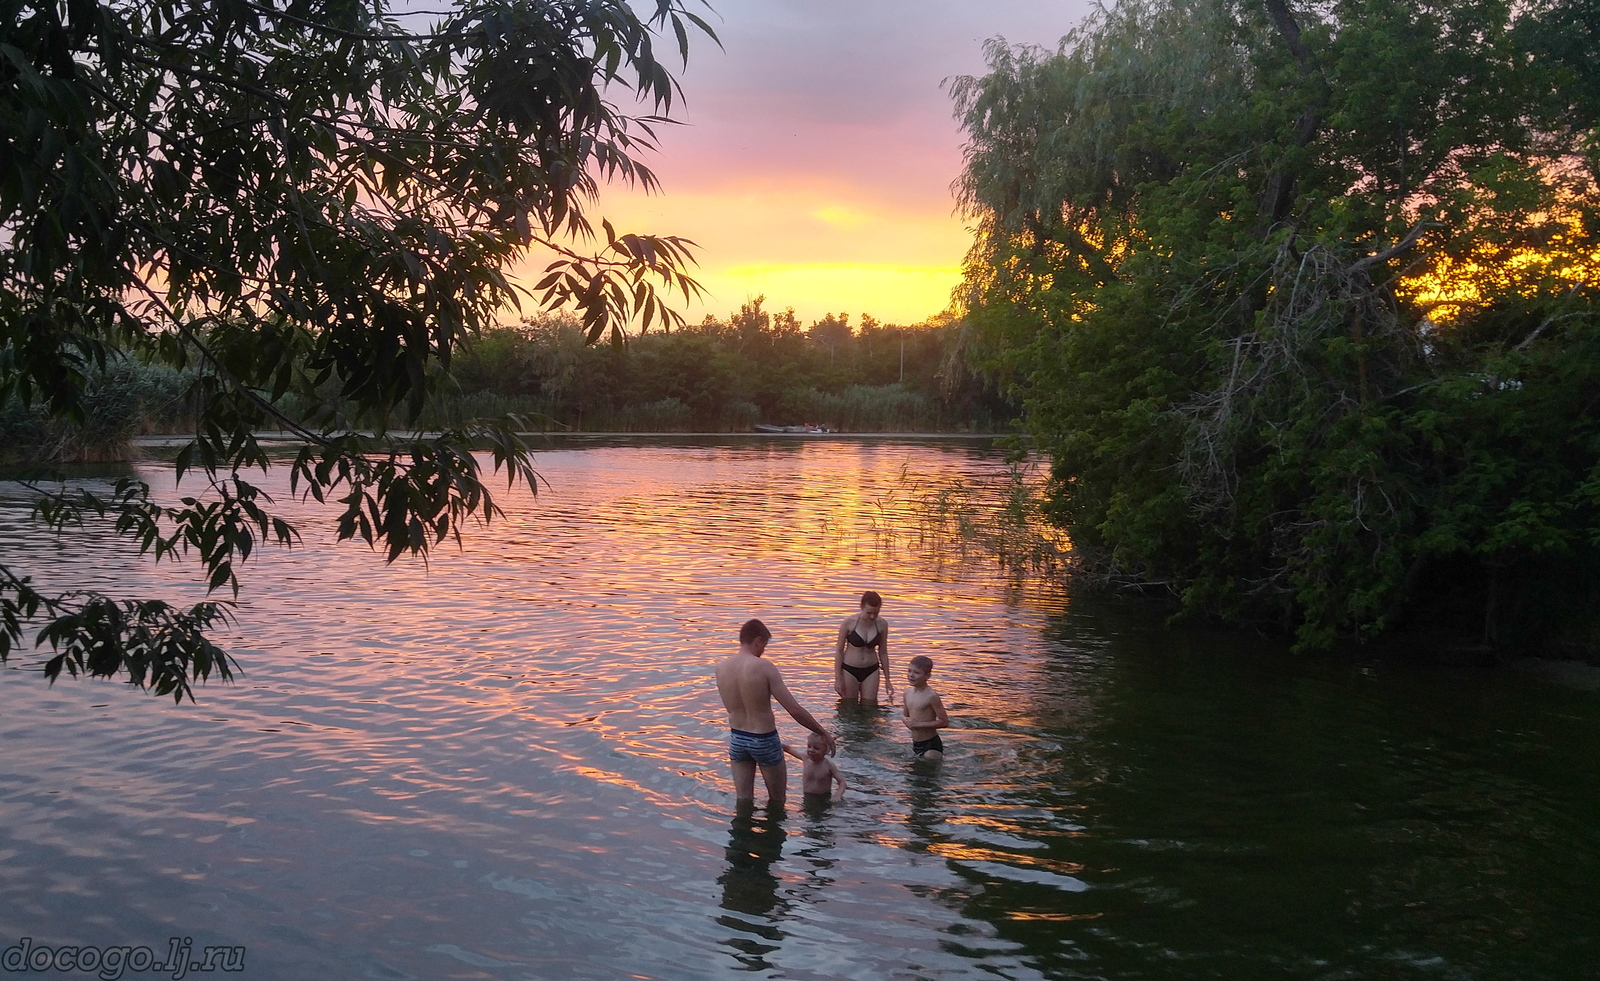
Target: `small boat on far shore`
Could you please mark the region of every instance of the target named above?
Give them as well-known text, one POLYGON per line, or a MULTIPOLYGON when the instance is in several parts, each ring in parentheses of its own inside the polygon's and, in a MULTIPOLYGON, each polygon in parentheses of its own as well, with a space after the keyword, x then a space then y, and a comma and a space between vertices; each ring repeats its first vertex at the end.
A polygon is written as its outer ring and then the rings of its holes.
POLYGON ((800 425, 780 426, 765 424, 755 424, 753 427, 754 431, 764 433, 803 434, 829 434, 837 431, 824 426, 818 425, 800 425))

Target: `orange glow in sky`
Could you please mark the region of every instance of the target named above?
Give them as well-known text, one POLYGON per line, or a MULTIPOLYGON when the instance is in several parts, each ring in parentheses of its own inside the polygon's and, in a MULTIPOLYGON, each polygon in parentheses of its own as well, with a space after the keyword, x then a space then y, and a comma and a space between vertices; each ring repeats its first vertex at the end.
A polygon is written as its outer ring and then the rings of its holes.
POLYGON ((1575 210, 1540 216, 1560 228, 1541 249, 1520 248, 1502 249, 1487 245, 1476 254, 1457 260, 1439 258, 1425 272, 1401 280, 1401 292, 1430 312, 1429 317, 1438 322, 1451 322, 1481 307, 1493 297, 1518 294, 1531 298, 1542 293, 1562 293, 1582 284, 1590 288, 1600 285, 1600 249, 1587 233, 1581 215, 1575 210))
POLYGON ((969 233, 947 204, 943 212, 870 197, 850 187, 787 186, 731 181, 719 187, 649 196, 636 192, 608 193, 603 209, 617 227, 661 229, 693 239, 700 247, 700 267, 693 273, 710 295, 684 312, 691 323, 708 313, 721 317, 755 296, 766 296, 768 310, 792 306, 806 323, 832 312, 870 313, 883 322, 916 323, 944 309, 960 279, 960 262, 971 241, 969 233))
MULTIPOLYGON (((948 308, 971 237, 950 190, 961 169, 963 138, 943 83, 952 76, 983 73, 982 44, 990 37, 1051 47, 1088 12, 1087 0, 998 0, 985 4, 939 0, 712 0, 708 17, 722 44, 692 39, 688 68, 679 72, 684 98, 673 114, 682 124, 662 128, 660 151, 644 158, 660 179, 663 193, 651 196, 621 185, 606 188, 592 215, 608 217, 619 232, 679 235, 698 244, 699 267, 692 272, 709 294, 697 303, 675 303, 689 323, 725 316, 760 294, 774 312, 790 306, 807 325, 829 313, 870 314, 885 323, 918 323, 948 308)), ((518 272, 524 284, 536 280, 544 262, 534 259, 518 272)))

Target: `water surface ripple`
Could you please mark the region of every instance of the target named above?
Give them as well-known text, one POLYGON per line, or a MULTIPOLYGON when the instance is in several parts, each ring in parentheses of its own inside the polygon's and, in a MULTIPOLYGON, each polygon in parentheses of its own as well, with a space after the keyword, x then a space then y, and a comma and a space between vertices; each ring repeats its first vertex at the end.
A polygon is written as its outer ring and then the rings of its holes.
MULTIPOLYGON (((572 442, 540 454, 541 493, 506 496, 506 517, 420 564, 333 544, 329 513, 292 502, 279 472, 265 478, 305 532, 303 546, 252 562, 231 636, 244 677, 179 708, 112 683, 41 682, 35 657, 14 657, 0 682, 0 945, 147 945, 163 956, 171 936, 247 948, 244 978, 1353 978, 1526 979, 1586 977, 1600 956, 1591 892, 1600 868, 1598 696, 1503 673, 1450 673, 1291 657, 1274 642, 1168 628, 1142 608, 1073 599, 921 532, 916 500, 942 485, 1002 483, 1004 458, 981 442, 726 440, 572 442), (708 673, 750 615, 774 628, 772 656, 801 700, 839 733, 850 794, 835 806, 739 812, 727 784, 723 719, 708 673), (898 672, 911 654, 930 654, 955 726, 942 767, 913 766, 896 714, 836 705, 831 682, 832 633, 865 587, 884 593, 898 672)), ((58 539, 29 527, 21 489, 0 485, 0 559, 49 583, 194 601, 193 569, 152 566, 93 526, 58 539)), ((170 468, 140 467, 161 493, 173 492, 170 468)))

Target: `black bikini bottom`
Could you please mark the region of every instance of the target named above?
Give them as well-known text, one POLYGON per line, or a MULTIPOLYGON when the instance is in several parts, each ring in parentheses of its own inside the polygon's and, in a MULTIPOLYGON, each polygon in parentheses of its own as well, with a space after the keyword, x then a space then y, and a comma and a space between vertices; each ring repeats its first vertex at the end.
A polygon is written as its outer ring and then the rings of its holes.
POLYGON ((877 662, 867 666, 859 666, 847 664, 842 664, 841 667, 855 677, 859 682, 863 682, 873 674, 879 670, 880 665, 877 662))

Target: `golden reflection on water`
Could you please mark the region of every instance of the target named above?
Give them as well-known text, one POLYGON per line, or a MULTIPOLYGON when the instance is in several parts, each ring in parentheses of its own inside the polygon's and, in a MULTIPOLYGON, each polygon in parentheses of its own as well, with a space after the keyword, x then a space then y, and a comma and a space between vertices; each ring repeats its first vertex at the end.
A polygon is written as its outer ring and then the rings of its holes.
MULTIPOLYGON (((214 909, 238 912, 251 895, 276 910, 266 920, 370 951, 390 943, 389 922, 449 923, 449 944, 381 956, 426 976, 463 950, 498 948, 539 918, 429 913, 416 905, 415 879, 439 852, 455 852, 464 911, 484 883, 493 895, 590 904, 597 914, 562 930, 534 928, 562 953, 523 951, 519 964, 596 962, 595 948, 622 943, 606 964, 704 963, 717 948, 744 966, 785 962, 801 976, 836 976, 832 943, 804 926, 821 891, 871 925, 900 918, 902 833, 882 833, 905 779, 906 737, 891 707, 840 720, 851 796, 829 813, 802 812, 801 876, 783 850, 797 826, 763 815, 737 816, 729 828, 724 721, 709 668, 733 648, 738 623, 759 615, 776 634, 769 652, 800 699, 825 719, 833 714, 832 649, 837 626, 867 587, 885 594, 897 685, 913 653, 936 658, 936 684, 958 722, 949 774, 959 782, 1015 761, 1042 679, 1029 639, 1063 598, 1047 587, 1007 584, 994 568, 926 535, 918 506, 937 485, 998 479, 1000 457, 969 446, 775 441, 713 446, 599 446, 542 452, 538 466, 549 487, 502 497, 506 516, 429 560, 386 565, 359 548, 333 546, 330 514, 292 501, 278 471, 265 480, 303 531, 303 547, 265 554, 246 571, 232 648, 244 671, 238 686, 203 688, 198 707, 162 708, 104 684, 33 688, 13 670, 0 696, 42 704, 45 716, 3 723, 14 772, 54 775, 75 804, 129 827, 128 855, 210 855, 200 867, 162 861, 150 875, 225 887, 214 909), (393 838, 415 842, 398 868, 371 852, 393 838), (343 898, 306 921, 294 897, 343 898), (624 912, 643 932, 621 942, 606 921, 624 912), (734 925, 704 916, 703 900, 739 915, 734 925), (822 854, 837 847, 857 855, 852 873, 822 854), (502 840, 538 841, 537 853, 503 845, 502 840), (704 852, 720 823, 725 847, 704 852), (647 848, 654 877, 638 874, 647 848)), ((153 566, 109 540, 86 552, 32 539, 7 560, 47 559, 39 577, 127 596, 158 591, 190 602, 204 593, 183 568, 153 566)), ((920 928, 901 928, 879 968, 938 947, 920 928)), ((36 844, 85 855, 83 840, 46 831, 43 813, 16 832, 36 844)), ((1015 863, 1002 849, 943 842, 929 853, 1015 863)), ((252 935, 267 955, 292 964, 300 956, 252 935)), ((961 917, 925 908, 912 921, 959 922, 961 917)), ((142 473, 161 493, 171 473, 152 465, 142 473)), ((953 977, 985 962, 982 956, 948 962, 953 977)), ((987 963, 1018 967, 1003 944, 987 963)), ((238 921, 221 915, 215 929, 239 931, 238 921)))

